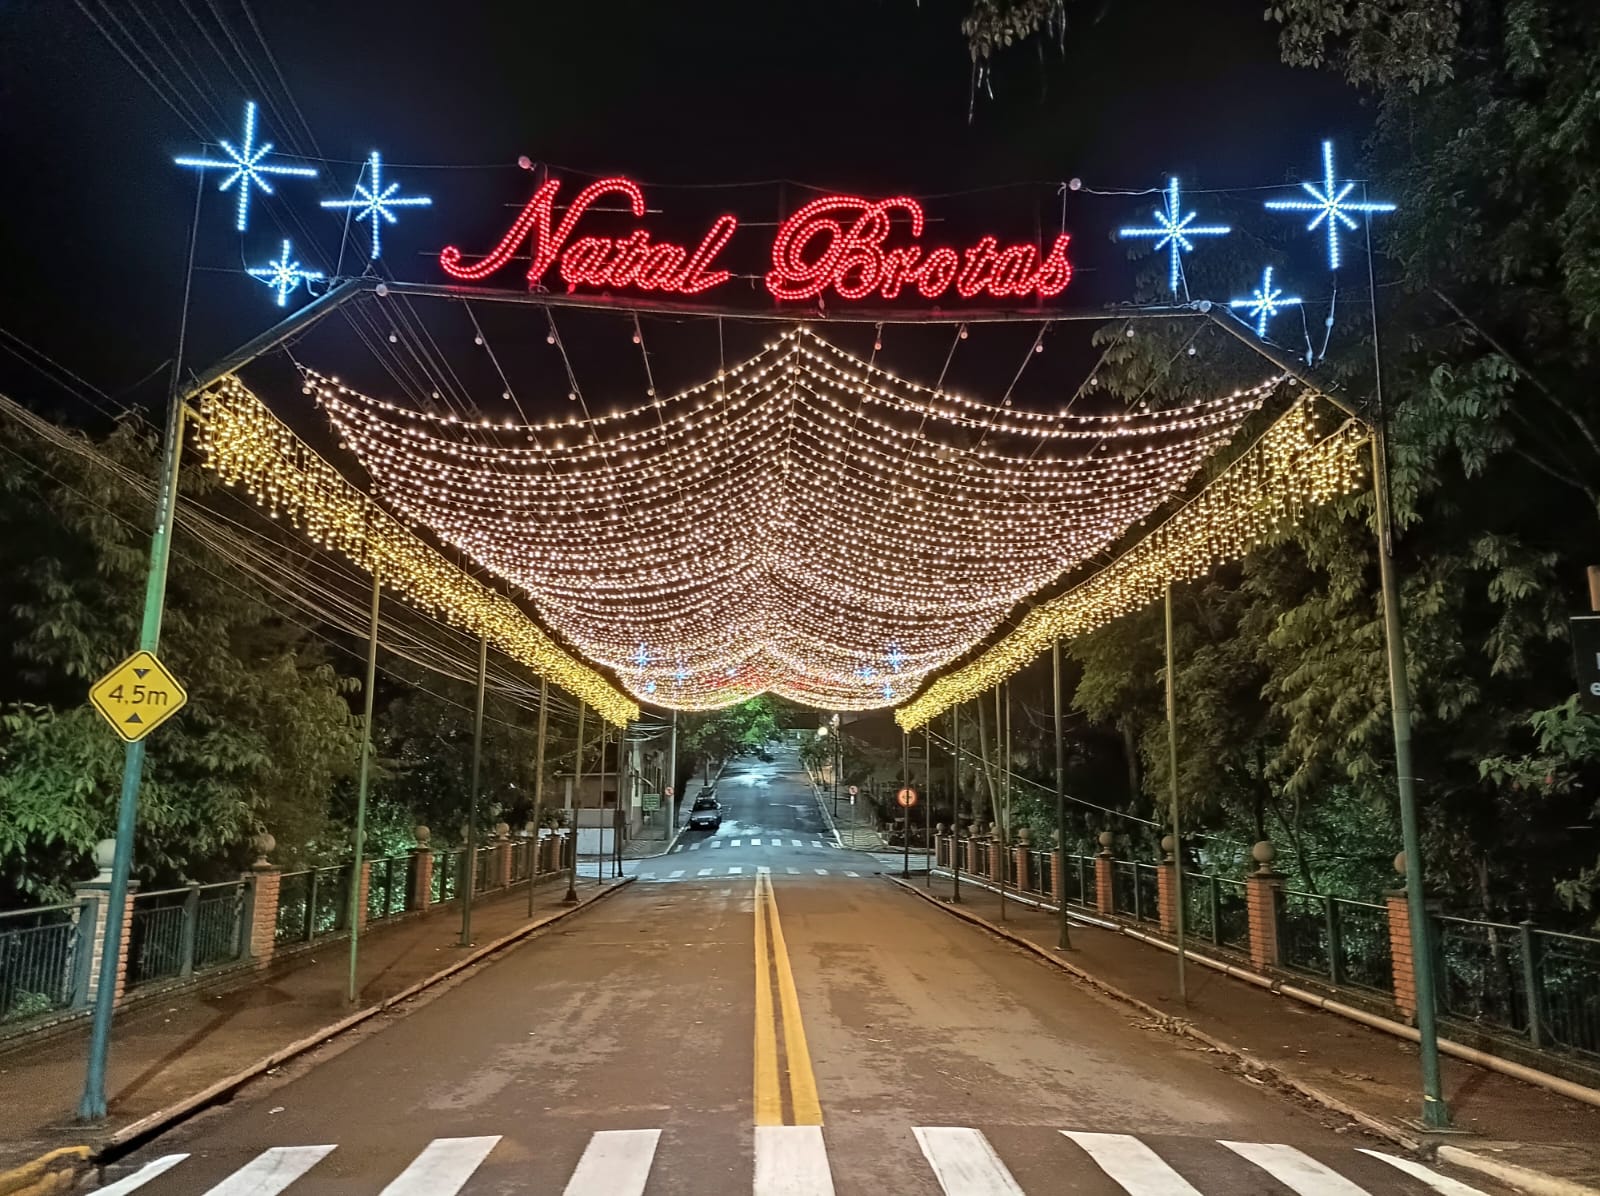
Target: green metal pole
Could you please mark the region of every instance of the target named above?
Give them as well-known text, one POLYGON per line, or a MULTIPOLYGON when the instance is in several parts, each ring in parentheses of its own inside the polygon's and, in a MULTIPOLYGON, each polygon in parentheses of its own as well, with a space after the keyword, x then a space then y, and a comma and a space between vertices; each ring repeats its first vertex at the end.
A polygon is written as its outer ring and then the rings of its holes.
POLYGON ((1423 1086, 1421 1124, 1430 1129, 1447 1129, 1451 1123, 1449 1109, 1443 1095, 1438 1049, 1435 997, 1428 915, 1424 890, 1418 814, 1416 804, 1411 738, 1411 707, 1401 608, 1392 557, 1393 547, 1390 501, 1386 471, 1385 425, 1381 416, 1372 427, 1371 442, 1384 628, 1390 686, 1396 771, 1406 869, 1405 877, 1417 1007, 1416 1015, 1423 1086))
MULTIPOLYGON (((902 803, 903 866, 902 879, 909 879, 909 828, 910 806, 902 803)), ((908 758, 909 744, 909 734, 902 731, 902 749, 901 788, 910 789, 910 775, 908 758)))
POLYGON ((672 715, 671 730, 669 744, 669 758, 667 782, 666 787, 667 791, 669 821, 667 828, 667 838, 669 845, 677 830, 677 804, 676 781, 678 735, 678 710, 673 710, 672 715))
MULTIPOLYGON (((606 753, 609 724, 602 719, 600 723, 598 773, 598 792, 599 812, 603 819, 605 810, 604 799, 604 791, 606 776, 606 753)), ((596 867, 596 876, 597 884, 603 883, 605 860, 605 827, 602 820, 597 828, 598 832, 596 867)))
MULTIPOLYGON (((107 1114, 105 1083, 111 1026, 115 1006, 116 982, 122 967, 121 949, 145 746, 143 739, 126 745, 100 971, 92 1022, 84 1090, 76 1111, 82 1121, 102 1120, 107 1114)), ((170 381, 155 520, 152 536, 139 648, 155 654, 159 644, 179 480, 185 413, 180 387, 191 293, 195 249, 203 188, 197 185, 190 235, 179 331, 170 381)))
POLYGON ((931 723, 924 723, 924 746, 925 758, 923 799, 925 812, 925 848, 926 862, 925 887, 931 889, 931 882, 933 863, 931 776, 931 723))
POLYGON ((1165 693, 1168 728, 1170 799, 1170 817, 1173 845, 1174 927, 1177 952, 1177 973, 1180 998, 1187 1005, 1186 972, 1186 957, 1184 939, 1183 856, 1180 830, 1177 737, 1175 699, 1175 675, 1172 585, 1169 579, 1165 587, 1165 693))
POLYGON ((529 870, 528 916, 533 917, 535 887, 537 882, 540 851, 542 846, 541 831, 545 764, 547 737, 549 689, 548 679, 541 677, 541 684, 536 746, 536 769, 534 783, 534 793, 532 851, 529 870))
POLYGON ((471 921, 477 870, 477 810, 480 795, 481 757, 484 717, 487 659, 487 636, 481 636, 477 676, 472 759, 467 819, 466 874, 463 895, 460 947, 466 948, 472 944, 471 921))
MULTIPOLYGON (((995 751, 1001 808, 997 812, 1000 860, 999 875, 1000 917, 1005 920, 1007 909, 1007 875, 1008 871, 1006 855, 1009 849, 1010 787, 1009 682, 1003 682, 995 688, 995 751)), ((991 873, 995 870, 991 862, 991 873)))
POLYGON ((578 900, 576 889, 576 876, 577 872, 579 816, 583 775, 582 765, 583 761, 586 703, 580 700, 578 713, 571 813, 572 824, 570 828, 571 842, 571 856, 568 868, 568 889, 562 900, 566 904, 575 904, 578 900))
POLYGON ((370 764, 374 748, 372 731, 381 598, 381 566, 375 562, 373 567, 369 633, 369 647, 365 680, 361 751, 359 764, 357 805, 349 914, 350 946, 347 1000, 353 1004, 357 998, 357 978, 359 954, 360 910, 366 812, 370 781, 370 764))
POLYGON ((1065 788, 1062 699, 1061 644, 1058 638, 1052 645, 1054 765, 1057 835, 1057 848, 1052 873, 1053 887, 1060 889, 1058 916, 1058 949, 1067 950, 1071 947, 1065 879, 1065 788))
POLYGON ((953 720, 954 794, 953 808, 954 816, 953 851, 952 856, 953 886, 952 903, 960 903, 960 886, 962 846, 960 828, 961 733, 960 706, 958 702, 952 711, 953 720))

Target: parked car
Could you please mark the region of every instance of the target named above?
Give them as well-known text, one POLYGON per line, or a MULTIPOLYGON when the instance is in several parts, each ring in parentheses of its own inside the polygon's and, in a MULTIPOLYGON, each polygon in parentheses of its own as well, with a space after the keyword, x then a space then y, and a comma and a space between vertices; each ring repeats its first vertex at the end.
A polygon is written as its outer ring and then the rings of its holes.
POLYGON ((688 817, 688 830, 716 830, 720 828, 722 817, 720 807, 713 796, 700 796, 695 799, 688 817))

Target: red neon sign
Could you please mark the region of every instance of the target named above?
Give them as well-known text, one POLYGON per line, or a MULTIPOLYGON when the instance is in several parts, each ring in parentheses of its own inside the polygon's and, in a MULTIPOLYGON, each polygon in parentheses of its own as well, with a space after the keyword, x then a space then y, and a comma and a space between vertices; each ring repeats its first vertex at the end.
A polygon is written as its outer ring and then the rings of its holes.
MULTIPOLYGON (((926 300, 941 298, 952 289, 964 300, 983 294, 996 298, 1054 298, 1069 284, 1073 269, 1066 255, 1069 237, 1061 234, 1044 256, 1030 243, 1002 245, 991 235, 964 249, 919 244, 925 221, 921 205, 909 196, 874 201, 850 196, 829 196, 809 203, 780 225, 771 248, 772 269, 764 276, 768 291, 779 301, 806 301, 831 290, 841 299, 856 300, 875 295, 891 301, 913 290, 926 300), (910 243, 889 244, 896 213, 909 227, 910 243)), ((738 228, 734 215, 718 216, 694 250, 669 242, 654 242, 643 227, 621 237, 586 236, 572 239, 578 223, 603 195, 622 195, 636 220, 646 213, 642 190, 630 180, 610 177, 583 188, 556 223, 555 201, 561 182, 553 179, 542 184, 489 255, 468 266, 459 247, 446 247, 439 257, 446 274, 463 281, 479 281, 505 266, 526 241, 529 245, 528 285, 540 285, 553 265, 570 293, 581 286, 697 295, 728 281, 732 272, 712 265, 738 228)))

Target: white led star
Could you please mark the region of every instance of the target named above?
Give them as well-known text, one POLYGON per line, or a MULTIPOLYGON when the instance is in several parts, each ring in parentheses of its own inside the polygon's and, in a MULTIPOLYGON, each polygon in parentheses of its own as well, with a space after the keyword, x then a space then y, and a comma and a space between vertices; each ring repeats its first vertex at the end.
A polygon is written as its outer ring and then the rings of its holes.
POLYGON ((358 180, 353 198, 346 200, 324 200, 320 206, 329 209, 342 208, 359 210, 354 217, 355 221, 370 220, 372 228, 370 258, 377 259, 381 254, 381 229, 380 218, 390 224, 397 223, 397 218, 389 208, 431 206, 431 197, 421 196, 397 198, 398 182, 391 182, 385 188, 381 180, 381 159, 378 151, 372 151, 367 170, 371 185, 364 185, 358 180))
POLYGON ((286 238, 282 244, 281 257, 262 267, 251 268, 246 272, 277 291, 277 306, 286 306, 287 295, 302 283, 325 278, 322 272, 302 269, 298 262, 290 259, 290 241, 286 238))
POLYGON ((256 103, 247 101, 245 111, 244 134, 240 148, 235 148, 227 139, 220 142, 226 157, 221 159, 187 156, 175 158, 175 165, 204 169, 216 168, 230 171, 219 186, 219 191, 225 191, 231 186, 238 184, 236 227, 241 233, 247 230, 249 203, 252 186, 258 187, 266 194, 274 194, 274 190, 266 175, 280 175, 302 177, 316 177, 316 168, 271 164, 262 161, 274 146, 270 141, 255 147, 256 103))
POLYGON ((1322 143, 1324 173, 1322 190, 1308 182, 1302 182, 1302 187, 1311 200, 1266 200, 1265 207, 1270 210, 1308 212, 1316 213, 1306 226, 1308 231, 1315 230, 1319 224, 1326 224, 1330 268, 1336 270, 1340 267, 1339 224, 1350 230, 1355 230, 1359 225, 1350 213, 1388 213, 1396 210, 1396 204, 1380 202, 1349 202, 1347 198, 1356 185, 1353 181, 1335 182, 1332 141, 1326 140, 1322 143))
POLYGON ((1233 308, 1248 308, 1248 314, 1256 320, 1255 330, 1258 336, 1264 338, 1268 321, 1279 313, 1282 307, 1300 305, 1303 301, 1298 297, 1284 296, 1281 288, 1274 288, 1272 283, 1273 267, 1267 266, 1264 270, 1261 285, 1253 291, 1251 297, 1232 299, 1229 305, 1233 308))
POLYGON ((1172 293, 1177 294, 1180 281, 1180 250, 1191 252, 1195 249, 1190 237, 1226 235, 1232 231, 1230 226, 1197 226, 1192 223, 1196 218, 1195 211, 1181 217, 1179 182, 1174 176, 1164 197, 1165 210, 1157 209, 1152 212, 1157 227, 1120 229, 1119 235, 1125 237, 1156 237, 1155 250, 1170 248, 1169 286, 1172 293))

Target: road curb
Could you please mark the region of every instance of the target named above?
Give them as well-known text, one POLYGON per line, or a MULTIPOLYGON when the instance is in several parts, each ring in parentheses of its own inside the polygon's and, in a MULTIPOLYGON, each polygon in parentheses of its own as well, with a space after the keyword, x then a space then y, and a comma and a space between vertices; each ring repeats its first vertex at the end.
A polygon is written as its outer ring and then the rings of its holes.
POLYGON ((1438 1147, 1436 1157, 1441 1161, 1475 1171, 1508 1184, 1534 1196, 1600 1196, 1600 1189, 1500 1160, 1479 1152, 1445 1144, 1438 1147))
POLYGON ((1528 1192, 1532 1196, 1600 1196, 1600 1189, 1506 1162, 1458 1146, 1427 1143, 1400 1126, 1364 1112, 1327 1093, 1292 1076, 1237 1047, 1196 1028, 1185 1019, 1174 1017, 1028 940, 978 915, 950 904, 897 877, 885 876, 887 881, 943 911, 980 928, 1079 979, 1091 987, 1139 1011, 1167 1031, 1192 1039, 1237 1061, 1247 1072, 1266 1078, 1408 1150, 1475 1171, 1528 1192))
POLYGON ((182 1100, 146 1116, 101 1139, 92 1148, 95 1163, 106 1163, 209 1106, 228 1098, 247 1082, 364 1022, 403 1003, 418 994, 543 929, 587 909, 634 881, 634 877, 624 877, 579 903, 540 917, 477 949, 454 963, 369 1007, 356 1012, 271 1053, 182 1100))

